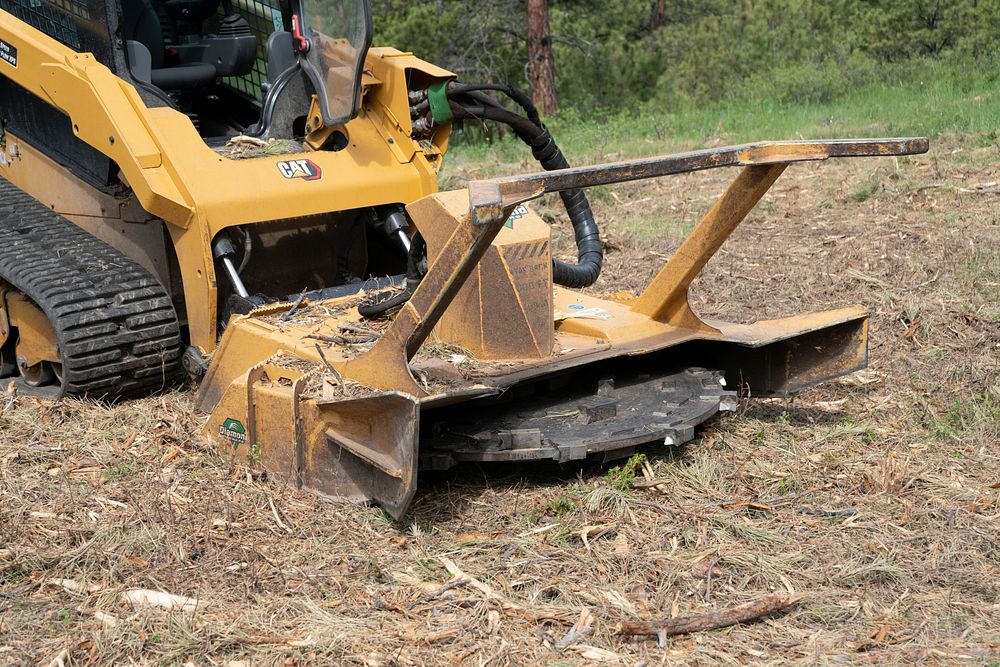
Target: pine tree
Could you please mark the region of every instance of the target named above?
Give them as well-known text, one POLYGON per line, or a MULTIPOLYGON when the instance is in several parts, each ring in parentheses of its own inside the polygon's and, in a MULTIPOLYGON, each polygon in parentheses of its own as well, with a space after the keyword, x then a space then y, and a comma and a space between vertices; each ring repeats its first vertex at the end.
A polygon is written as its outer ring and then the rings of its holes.
POLYGON ((528 75, 533 100, 543 114, 554 115, 558 108, 555 80, 555 66, 547 0, 527 0, 527 21, 528 75))

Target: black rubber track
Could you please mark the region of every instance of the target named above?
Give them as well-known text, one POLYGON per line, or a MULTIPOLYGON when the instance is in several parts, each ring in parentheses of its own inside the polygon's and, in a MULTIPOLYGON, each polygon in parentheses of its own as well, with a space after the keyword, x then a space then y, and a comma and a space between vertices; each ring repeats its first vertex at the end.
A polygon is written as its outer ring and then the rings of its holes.
POLYGON ((173 301, 155 277, 123 254, 68 221, 0 177, 0 277, 24 293, 42 309, 54 327, 62 363, 62 388, 53 388, 57 394, 106 398, 139 395, 157 390, 173 383, 179 374, 182 345, 173 301))

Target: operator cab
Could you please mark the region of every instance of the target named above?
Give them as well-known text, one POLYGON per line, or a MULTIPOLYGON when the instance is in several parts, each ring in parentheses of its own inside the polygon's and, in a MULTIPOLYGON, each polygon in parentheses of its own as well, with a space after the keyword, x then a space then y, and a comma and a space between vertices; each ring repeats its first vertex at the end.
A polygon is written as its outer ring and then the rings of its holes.
POLYGON ((261 138, 301 139, 313 94, 327 128, 344 124, 357 114, 360 104, 360 78, 372 33, 370 3, 364 0, 346 0, 308 4, 302 0, 121 0, 121 31, 126 49, 125 56, 130 76, 148 103, 174 106, 188 115, 211 146, 240 133, 261 138))
POLYGON ((165 92, 198 90, 213 86, 218 78, 224 76, 243 76, 251 71, 256 57, 257 41, 246 19, 235 13, 229 2, 223 14, 219 17, 219 0, 122 0, 122 26, 131 73, 137 81, 155 86, 165 92), (211 18, 213 24, 209 32, 205 27, 211 18))
MULTIPOLYGON (((362 71, 372 36, 370 0, 0 0, 0 8, 77 52, 92 54, 96 60, 136 87, 147 106, 170 106, 188 115, 209 145, 216 146, 239 133, 265 139, 302 139, 314 95, 324 126, 337 129, 359 113, 362 71)), ((37 134, 37 144, 83 168, 85 178, 92 183, 108 185, 110 164, 84 146, 68 147, 70 123, 42 102, 32 100, 26 91, 0 81, 0 107, 17 110, 26 136, 37 134)))

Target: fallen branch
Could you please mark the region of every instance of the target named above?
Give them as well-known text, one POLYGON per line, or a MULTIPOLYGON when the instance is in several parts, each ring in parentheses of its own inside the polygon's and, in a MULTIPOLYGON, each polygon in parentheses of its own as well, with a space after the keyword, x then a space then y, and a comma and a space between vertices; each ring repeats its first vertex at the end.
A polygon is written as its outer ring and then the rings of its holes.
POLYGON ((268 500, 271 511, 274 518, 279 527, 286 531, 287 533, 291 533, 294 531, 290 527, 283 522, 276 507, 274 503, 273 498, 269 497, 268 500))
POLYGON ((334 376, 338 384, 343 385, 343 379, 341 375, 329 361, 318 343, 315 347, 321 359, 330 373, 334 376))
POLYGON ((305 300, 306 290, 303 290, 298 296, 296 300, 293 303, 290 309, 283 314, 279 319, 282 321, 290 320, 291 318, 302 306, 305 300))
POLYGON ((370 335, 362 337, 353 337, 332 335, 314 334, 307 334, 305 338, 317 340, 328 343, 342 345, 363 344, 375 341, 379 335, 370 335))
POLYGON ((489 599, 494 599, 499 597, 494 592, 491 587, 472 576, 466 573, 450 558, 443 556, 439 556, 438 559, 453 576, 453 578, 463 580, 489 599))
POLYGON ((342 331, 365 334, 372 337, 373 340, 381 336, 380 332, 370 328, 351 324, 340 324, 338 328, 342 331))
POLYGON ((649 621, 626 621, 621 623, 617 630, 618 634, 632 636, 650 636, 665 637, 716 629, 761 619, 775 614, 797 603, 801 598, 784 595, 771 594, 749 603, 714 612, 689 616, 649 621))

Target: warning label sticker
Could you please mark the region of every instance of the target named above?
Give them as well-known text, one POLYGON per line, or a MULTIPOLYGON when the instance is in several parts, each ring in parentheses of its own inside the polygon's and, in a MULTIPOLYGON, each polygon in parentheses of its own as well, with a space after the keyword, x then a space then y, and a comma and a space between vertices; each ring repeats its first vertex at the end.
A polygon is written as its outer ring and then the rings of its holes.
POLYGON ((0 39, 0 61, 3 61, 16 68, 17 66, 17 48, 10 44, 0 39))
POLYGON ((506 222, 504 227, 513 228, 514 226, 514 221, 519 219, 523 217, 528 214, 528 210, 526 206, 520 203, 514 210, 509 218, 506 222))
POLYGON ((573 304, 568 306, 571 312, 563 312, 555 311, 555 321, 562 321, 573 318, 588 319, 609 320, 614 318, 613 314, 599 307, 587 308, 578 304, 573 304))

